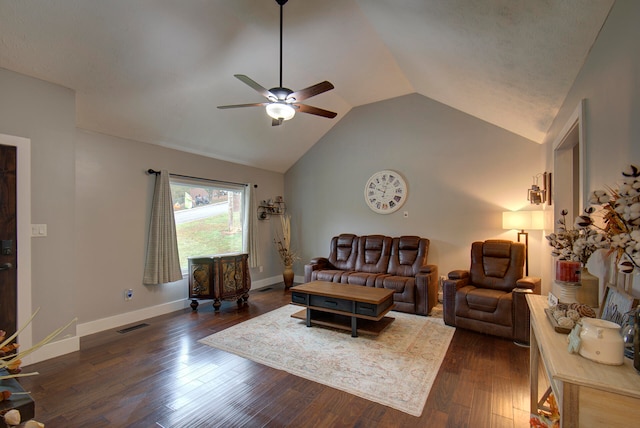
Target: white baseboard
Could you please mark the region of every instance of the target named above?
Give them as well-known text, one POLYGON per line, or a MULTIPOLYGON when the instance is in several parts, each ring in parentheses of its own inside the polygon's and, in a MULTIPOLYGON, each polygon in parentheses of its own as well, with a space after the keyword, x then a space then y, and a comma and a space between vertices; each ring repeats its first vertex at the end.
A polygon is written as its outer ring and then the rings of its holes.
MULTIPOLYGON (((271 277, 256 281, 252 281, 252 285, 251 290, 257 290, 279 283, 283 282, 283 279, 281 275, 271 277)), ((294 283, 304 283, 304 276, 294 276, 294 283)))
POLYGON ((80 350, 79 343, 79 336, 73 336, 71 337, 67 337, 57 341, 48 344, 42 347, 33 353, 23 358, 23 365, 26 366, 63 355, 80 350))
MULTIPOLYGON (((76 336, 66 338, 49 343, 27 357, 23 361, 24 365, 32 364, 80 350, 80 338, 92 334, 139 322, 151 318, 187 308, 190 304, 190 299, 184 299, 125 313, 76 325, 76 336)), ((282 282, 282 276, 274 276, 263 280, 252 281, 252 285, 251 290, 257 290, 282 282)), ((298 276, 294 278, 294 282, 303 282, 304 276, 298 276)))
POLYGON ((134 323, 157 316, 176 311, 189 307, 189 300, 179 300, 146 308, 92 321, 77 325, 76 331, 78 336, 81 337, 92 334, 134 323))

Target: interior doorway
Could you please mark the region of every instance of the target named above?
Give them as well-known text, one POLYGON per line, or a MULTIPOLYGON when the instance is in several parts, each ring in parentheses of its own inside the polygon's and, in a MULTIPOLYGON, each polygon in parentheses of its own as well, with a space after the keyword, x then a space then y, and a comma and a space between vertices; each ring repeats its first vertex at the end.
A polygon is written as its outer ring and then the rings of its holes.
POLYGON ((10 334, 18 330, 17 317, 17 245, 16 174, 17 151, 15 146, 4 145, 0 144, 0 308, 0 329, 10 334))
POLYGON ((582 214, 586 204, 585 187, 585 146, 583 114, 584 106, 584 100, 582 100, 573 113, 560 133, 554 144, 554 172, 553 176, 554 182, 554 219, 560 218, 560 212, 565 208, 568 212, 567 219, 572 222, 575 217, 582 214))
MULTIPOLYGON (((16 253, 15 265, 17 278, 17 326, 24 326, 32 315, 31 292, 31 155, 30 151, 31 143, 29 139, 10 135, 0 134, 0 145, 15 148, 16 161, 15 166, 16 173, 15 177, 16 193, 16 242, 13 246, 16 253)), ((21 347, 25 349, 32 347, 32 328, 28 325, 18 338, 21 347)), ((29 364, 30 356, 22 360, 24 365, 29 364)))

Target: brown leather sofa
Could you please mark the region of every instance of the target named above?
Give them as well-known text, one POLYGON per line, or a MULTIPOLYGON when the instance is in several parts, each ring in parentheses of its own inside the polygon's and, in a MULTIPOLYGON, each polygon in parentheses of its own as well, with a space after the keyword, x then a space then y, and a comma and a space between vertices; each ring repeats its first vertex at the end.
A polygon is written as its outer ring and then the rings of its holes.
POLYGON ((471 252, 471 270, 455 270, 449 273, 447 280, 443 281, 443 313, 445 324, 510 339, 523 344, 529 344, 530 313, 525 297, 527 293, 541 294, 541 279, 536 277, 523 277, 525 254, 525 244, 502 240, 489 240, 482 242, 473 242, 471 252))
POLYGON ((320 280, 338 283, 393 289, 395 306, 394 310, 422 315, 428 315, 437 301, 438 281, 438 266, 426 264, 430 240, 416 236, 391 237, 380 235, 357 236, 353 234, 342 234, 331 239, 329 256, 314 258, 305 267, 305 282, 320 280))

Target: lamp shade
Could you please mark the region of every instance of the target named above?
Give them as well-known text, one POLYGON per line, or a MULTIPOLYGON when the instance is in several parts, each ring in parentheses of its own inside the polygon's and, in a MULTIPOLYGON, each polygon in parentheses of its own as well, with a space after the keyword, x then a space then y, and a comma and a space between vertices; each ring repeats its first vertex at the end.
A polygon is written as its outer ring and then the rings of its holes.
POLYGON ((528 230, 540 230, 544 229, 544 217, 542 211, 511 211, 507 212, 503 212, 503 229, 528 230))

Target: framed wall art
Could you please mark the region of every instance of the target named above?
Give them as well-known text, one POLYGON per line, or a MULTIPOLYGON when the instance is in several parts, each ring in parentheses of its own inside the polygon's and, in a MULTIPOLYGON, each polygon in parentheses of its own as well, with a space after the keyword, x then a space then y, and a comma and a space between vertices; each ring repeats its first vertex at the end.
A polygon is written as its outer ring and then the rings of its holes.
POLYGON ((614 322, 622 326, 626 320, 625 318, 625 314, 638 305, 638 299, 630 295, 624 291, 610 284, 606 286, 604 298, 600 310, 600 318, 606 320, 614 322))

